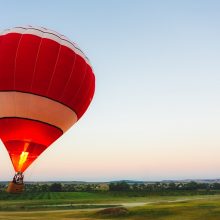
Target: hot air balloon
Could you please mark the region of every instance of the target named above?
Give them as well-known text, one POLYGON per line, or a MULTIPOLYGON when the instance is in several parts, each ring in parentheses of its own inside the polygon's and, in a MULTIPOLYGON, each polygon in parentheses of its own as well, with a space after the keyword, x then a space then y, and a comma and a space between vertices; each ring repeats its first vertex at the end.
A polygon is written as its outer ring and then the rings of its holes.
POLYGON ((88 108, 93 97, 95 88, 95 77, 90 62, 86 56, 77 45, 66 37, 54 31, 39 27, 27 26, 25 27, 17 27, 5 30, 0 36, 0 137, 8 152, 12 162, 16 174, 8 189, 9 192, 21 192, 23 189, 23 173, 41 154, 45 150, 74 124, 78 121, 88 108))

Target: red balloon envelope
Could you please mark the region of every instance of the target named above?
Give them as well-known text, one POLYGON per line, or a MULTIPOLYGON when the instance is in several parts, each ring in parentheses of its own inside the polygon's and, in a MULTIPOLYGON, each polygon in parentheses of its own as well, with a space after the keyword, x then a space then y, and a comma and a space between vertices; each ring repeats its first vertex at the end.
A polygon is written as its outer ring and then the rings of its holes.
POLYGON ((11 159, 16 172, 20 171, 24 172, 37 157, 49 146, 75 123, 84 113, 88 107, 94 95, 95 83, 95 78, 90 64, 88 59, 75 43, 72 42, 64 36, 50 30, 43 28, 29 26, 27 27, 18 27, 6 30, 0 36, 0 137, 6 147, 11 159))

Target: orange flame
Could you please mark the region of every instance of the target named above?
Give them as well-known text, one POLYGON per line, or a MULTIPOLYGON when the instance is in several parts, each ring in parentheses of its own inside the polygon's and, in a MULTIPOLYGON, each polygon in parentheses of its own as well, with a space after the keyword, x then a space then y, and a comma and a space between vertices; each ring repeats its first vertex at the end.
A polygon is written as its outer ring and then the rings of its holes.
POLYGON ((27 149, 29 145, 29 143, 25 143, 24 150, 20 155, 18 166, 18 170, 20 171, 21 170, 23 165, 26 161, 28 157, 29 152, 26 152, 27 149))

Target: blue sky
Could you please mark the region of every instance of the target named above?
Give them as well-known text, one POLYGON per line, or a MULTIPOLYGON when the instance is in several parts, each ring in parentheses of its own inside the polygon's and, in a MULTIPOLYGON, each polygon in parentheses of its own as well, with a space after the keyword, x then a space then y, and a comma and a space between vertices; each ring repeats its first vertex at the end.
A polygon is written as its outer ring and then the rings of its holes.
MULTIPOLYGON (((220 66, 219 62, 220 52, 220 1, 204 1, 200 0, 188 1, 171 1, 119 0, 103 1, 99 0, 67 1, 26 1, 1 1, 0 9, 0 29, 4 29, 20 25, 34 25, 43 26, 58 31, 77 43, 90 59, 96 76, 96 91, 94 99, 90 107, 81 120, 46 151, 26 172, 26 180, 77 180, 100 181, 116 179, 130 179, 151 180, 197 178, 216 178, 220 176, 220 138, 219 134, 220 116, 220 66)), ((0 180, 10 179, 13 174, 13 168, 2 143, 0 149, 0 180)))

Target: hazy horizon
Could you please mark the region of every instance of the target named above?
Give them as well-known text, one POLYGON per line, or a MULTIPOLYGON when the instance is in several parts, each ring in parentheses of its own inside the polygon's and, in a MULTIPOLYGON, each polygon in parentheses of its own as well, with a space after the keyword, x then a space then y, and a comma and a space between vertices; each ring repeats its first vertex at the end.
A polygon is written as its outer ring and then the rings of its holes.
MULTIPOLYGON (((77 43, 91 61, 96 78, 96 89, 94 99, 85 115, 66 133, 43 153, 30 167, 25 173, 25 181, 32 181, 72 179, 87 181, 103 181, 119 179, 157 180, 176 179, 214 179, 220 178, 220 137, 219 133, 220 119, 220 66, 219 62, 220 52, 220 2, 212 0, 178 1, 171 0, 165 1, 160 0, 152 1, 139 0, 103 1, 98 0, 90 1, 86 0, 76 1, 67 0, 63 1, 20 1, 10 0, 3 1, 0 10, 1 30, 20 25, 32 25, 43 26, 61 33, 77 43)), ((4 146, 0 142, 0 180, 11 180, 14 172, 10 159, 4 146)))

